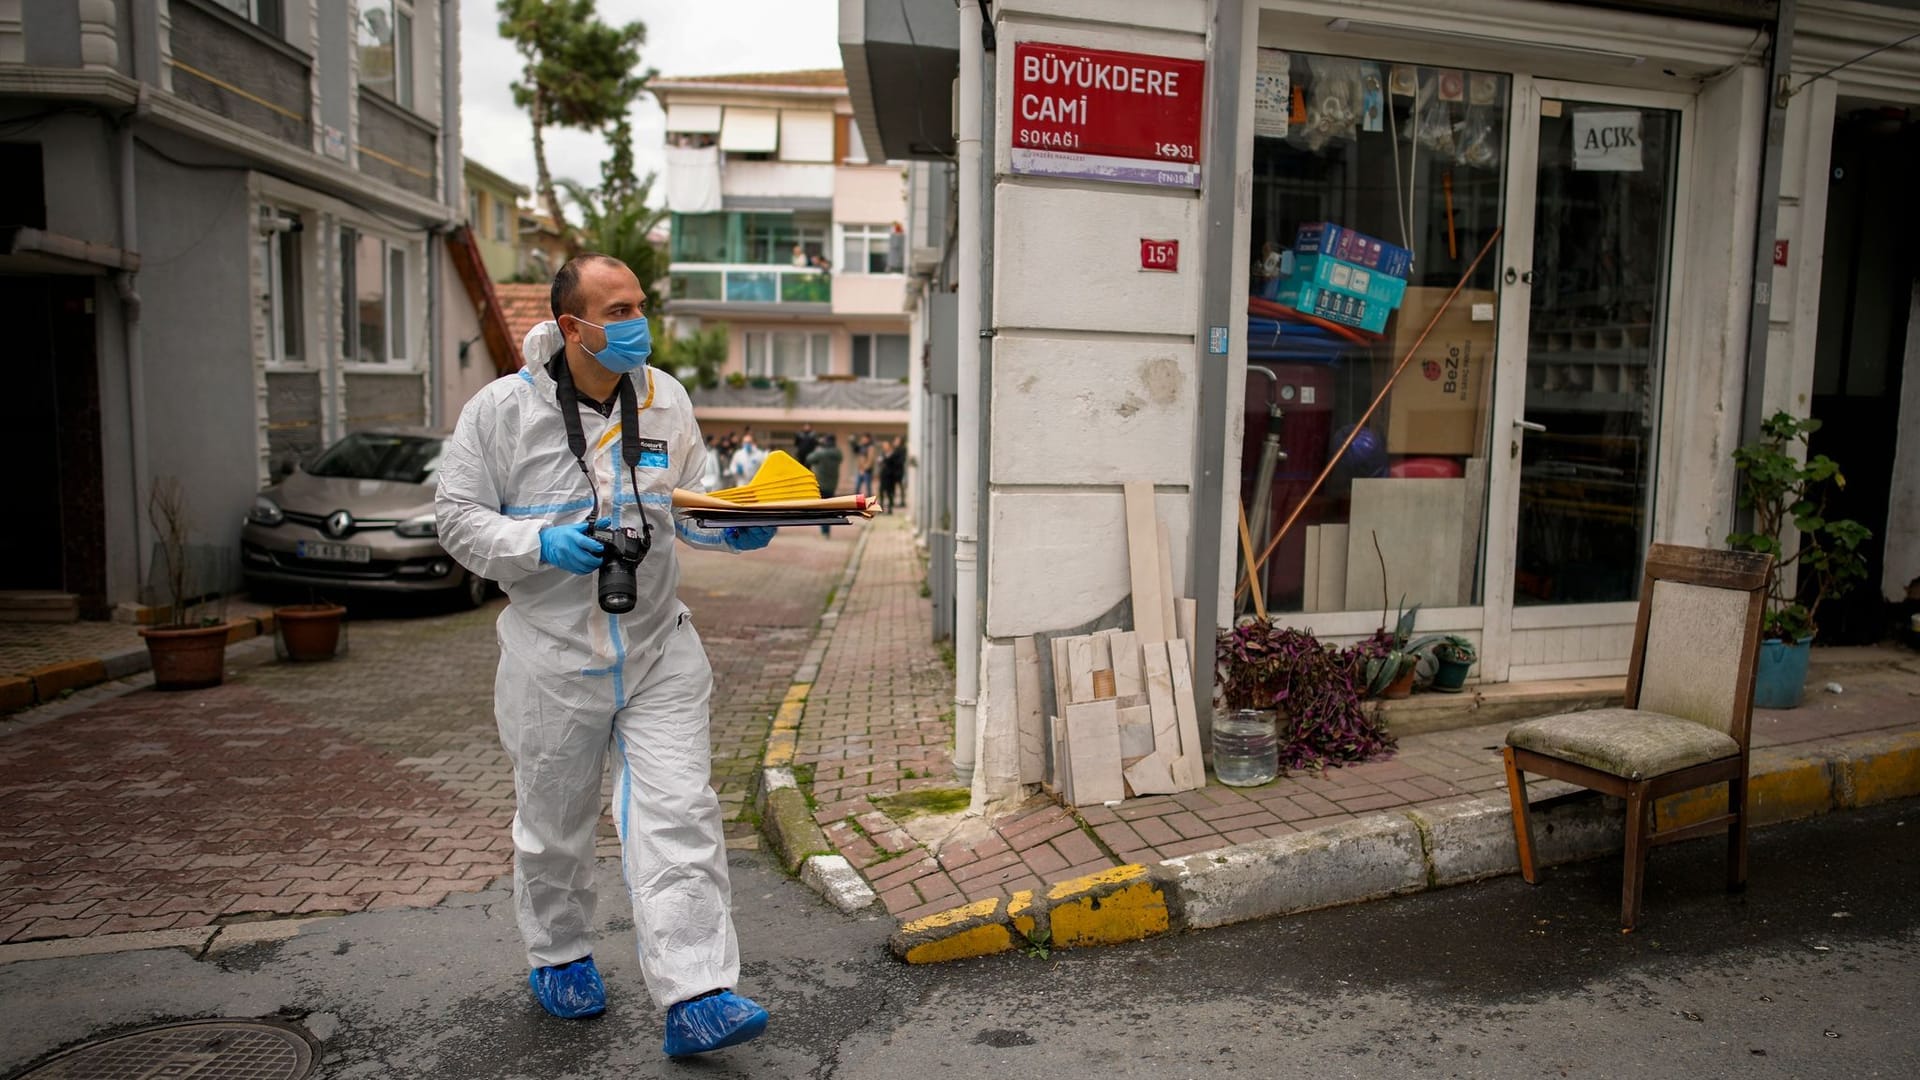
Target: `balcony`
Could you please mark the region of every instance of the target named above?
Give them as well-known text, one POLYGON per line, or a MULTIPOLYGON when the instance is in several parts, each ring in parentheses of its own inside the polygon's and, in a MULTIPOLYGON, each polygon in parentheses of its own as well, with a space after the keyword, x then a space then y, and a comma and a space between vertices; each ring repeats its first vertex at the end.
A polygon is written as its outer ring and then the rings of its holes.
POLYGON ((833 164, 740 160, 729 158, 725 163, 722 173, 723 207, 727 210, 829 210, 832 204, 835 180, 833 164))
POLYGON ((761 264, 676 263, 670 266, 670 298, 674 311, 695 314, 741 313, 828 314, 832 311, 832 278, 828 273, 814 268, 761 264))
POLYGON ((310 120, 312 101, 309 56, 207 0, 188 0, 171 5, 170 60, 174 95, 216 114, 297 147, 312 147, 310 120))
POLYGON ((688 390, 700 419, 739 422, 775 422, 800 415, 817 422, 889 424, 907 422, 910 393, 905 381, 831 377, 794 379, 785 388, 773 379, 757 379, 738 386, 726 383, 707 389, 688 384, 688 390))

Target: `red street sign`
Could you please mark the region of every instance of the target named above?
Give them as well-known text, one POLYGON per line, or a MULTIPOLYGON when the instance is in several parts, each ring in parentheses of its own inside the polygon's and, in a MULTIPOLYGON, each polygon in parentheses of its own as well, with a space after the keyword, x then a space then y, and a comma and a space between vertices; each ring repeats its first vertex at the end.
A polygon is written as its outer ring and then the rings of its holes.
POLYGON ((1178 268, 1178 259, 1179 245, 1177 239, 1157 240, 1142 238, 1140 242, 1140 253, 1141 267, 1142 271, 1155 271, 1176 272, 1178 268))
POLYGON ((1013 172, 1192 188, 1199 185, 1205 61, 1022 41, 1015 48, 1011 158, 1013 172))
POLYGON ((1777 267, 1784 267, 1788 265, 1789 249, 1790 241, 1785 239, 1776 239, 1773 249, 1773 265, 1777 267))

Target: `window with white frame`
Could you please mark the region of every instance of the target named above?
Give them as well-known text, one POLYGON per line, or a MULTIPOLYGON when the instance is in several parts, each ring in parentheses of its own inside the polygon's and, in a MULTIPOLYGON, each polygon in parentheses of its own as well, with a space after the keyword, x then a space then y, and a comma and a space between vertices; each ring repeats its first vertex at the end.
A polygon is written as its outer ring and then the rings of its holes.
POLYGON ((510 241, 512 237, 509 226, 508 204, 496 196, 493 200, 493 238, 497 241, 510 241))
POLYGON ((747 377, 803 379, 831 372, 831 335, 823 332, 781 331, 773 332, 748 331, 743 336, 745 371, 747 377))
POLYGON ((909 371, 909 340, 906 334, 857 334, 852 335, 852 370, 856 377, 897 381, 907 379, 909 371))
POLYGON ((360 84, 408 109, 414 107, 413 36, 413 5, 411 0, 360 0, 356 29, 356 45, 359 62, 360 84))
POLYGON ((284 34, 283 0, 214 0, 218 5, 257 25, 263 30, 277 36, 284 34))
POLYGON ((849 224, 842 227, 844 257, 839 268, 840 273, 900 273, 902 268, 895 253, 893 225, 861 224, 849 224))
POLYGON ((342 338, 342 360, 361 363, 405 363, 408 359, 406 305, 408 275, 406 247, 344 226, 340 231, 342 338))
POLYGON ((270 225, 261 238, 261 251, 266 278, 266 289, 268 362, 277 365, 299 365, 305 360, 301 264, 301 219, 296 215, 269 209, 262 217, 270 225))
POLYGON ((481 194, 476 190, 470 188, 467 192, 467 214, 470 227, 477 232, 481 229, 484 224, 481 213, 481 194))

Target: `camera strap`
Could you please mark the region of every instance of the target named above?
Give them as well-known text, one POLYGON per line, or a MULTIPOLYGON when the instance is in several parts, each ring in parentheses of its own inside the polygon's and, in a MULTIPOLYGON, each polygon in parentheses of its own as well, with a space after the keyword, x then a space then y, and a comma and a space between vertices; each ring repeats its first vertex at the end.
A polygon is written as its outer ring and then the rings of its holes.
MULTIPOLYGON (((560 407, 569 448, 589 486, 594 506, 589 521, 597 522, 602 515, 597 489, 586 459, 588 448, 579 412, 579 399, 568 364, 563 357, 555 372, 557 402, 560 407)), ((638 412, 637 395, 630 375, 622 374, 617 385, 620 411, 621 435, 621 456, 628 470, 636 500, 640 491, 637 476, 637 467, 642 453, 638 434, 638 412)))

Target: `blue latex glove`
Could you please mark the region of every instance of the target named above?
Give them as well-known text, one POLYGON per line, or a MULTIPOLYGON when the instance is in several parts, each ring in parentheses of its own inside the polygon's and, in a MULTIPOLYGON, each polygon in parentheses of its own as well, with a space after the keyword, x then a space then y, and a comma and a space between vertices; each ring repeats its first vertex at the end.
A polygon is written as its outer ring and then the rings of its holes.
POLYGON ((539 533, 541 561, 579 575, 591 574, 602 565, 603 545, 587 537, 588 523, 581 522, 571 524, 550 526, 539 533))
POLYGON ((766 547, 774 537, 776 528, 768 526, 737 526, 724 528, 725 542, 730 551, 741 552, 756 550, 766 547))

